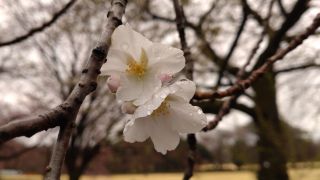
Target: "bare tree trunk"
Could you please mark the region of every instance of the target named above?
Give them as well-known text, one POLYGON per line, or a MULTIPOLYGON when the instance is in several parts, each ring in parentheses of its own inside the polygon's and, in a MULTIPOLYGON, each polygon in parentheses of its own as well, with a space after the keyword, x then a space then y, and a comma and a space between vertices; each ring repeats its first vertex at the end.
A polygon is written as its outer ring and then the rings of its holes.
POLYGON ((259 160, 259 168, 257 176, 259 180, 287 180, 289 179, 286 166, 287 161, 285 144, 286 140, 285 130, 280 119, 277 107, 276 100, 276 95, 275 80, 274 76, 270 72, 256 82, 253 87, 256 93, 255 101, 256 105, 256 112, 257 116, 255 122, 257 128, 259 139, 257 146, 258 150, 259 160))
POLYGON ((70 148, 68 150, 65 162, 66 167, 68 172, 69 180, 79 180, 81 176, 85 172, 93 158, 98 154, 100 149, 101 149, 101 145, 99 144, 95 145, 94 147, 90 147, 83 149, 74 145, 75 144, 71 144, 70 148))

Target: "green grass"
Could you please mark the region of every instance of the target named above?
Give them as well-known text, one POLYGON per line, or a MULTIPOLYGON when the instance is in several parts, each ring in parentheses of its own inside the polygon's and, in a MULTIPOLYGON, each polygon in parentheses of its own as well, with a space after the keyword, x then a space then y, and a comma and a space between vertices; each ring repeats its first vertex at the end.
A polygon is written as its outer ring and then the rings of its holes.
MULTIPOLYGON (((131 174, 121 175, 99 176, 83 176, 80 180, 182 180, 182 173, 153 173, 151 174, 131 174)), ((232 172, 207 172, 195 173, 193 180, 213 180, 217 179, 218 180, 222 179, 235 180, 255 180, 255 176, 254 172, 246 171, 234 171, 232 172)), ((320 180, 320 169, 294 169, 290 170, 290 174, 291 180, 320 180)), ((17 176, 0 176, 0 180, 42 180, 42 176, 38 175, 21 175, 17 176)), ((66 175, 62 176, 62 180, 66 180, 68 179, 66 175)))

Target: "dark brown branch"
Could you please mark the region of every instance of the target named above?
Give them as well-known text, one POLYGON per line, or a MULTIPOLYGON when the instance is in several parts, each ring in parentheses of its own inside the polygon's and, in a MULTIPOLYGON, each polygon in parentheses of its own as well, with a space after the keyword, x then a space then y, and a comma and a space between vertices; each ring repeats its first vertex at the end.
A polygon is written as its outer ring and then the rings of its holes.
POLYGON ((286 36, 285 36, 288 30, 292 28, 300 18, 304 12, 308 9, 308 2, 311 0, 298 0, 292 10, 288 15, 286 19, 282 24, 279 30, 276 31, 271 38, 269 43, 267 47, 264 51, 260 56, 257 62, 254 67, 254 69, 256 69, 262 65, 265 61, 277 51, 282 41, 286 36))
POLYGON ((238 44, 238 42, 246 24, 248 15, 248 11, 247 7, 243 5, 242 8, 242 19, 239 27, 233 42, 225 58, 224 59, 218 75, 218 78, 216 84, 216 88, 217 90, 221 83, 221 79, 223 78, 223 75, 231 57, 236 48, 238 44))
POLYGON ((207 11, 201 16, 199 21, 198 26, 201 27, 203 23, 204 23, 206 19, 216 7, 219 1, 220 0, 215 1, 213 2, 208 10, 209 11, 207 11))
POLYGON ((191 56, 190 50, 187 44, 185 33, 186 19, 184 13, 183 8, 179 1, 180 0, 173 0, 174 7, 176 15, 176 22, 177 30, 179 35, 181 47, 182 51, 183 49, 185 60, 186 58, 185 73, 186 77, 191 80, 193 80, 193 60, 191 56))
POLYGON ((40 131, 46 130, 61 125, 66 122, 65 120, 67 116, 78 110, 85 97, 90 93, 95 90, 97 85, 96 81, 100 69, 105 60, 106 54, 110 44, 109 38, 110 38, 113 31, 121 22, 122 11, 124 8, 122 1, 117 0, 115 3, 117 11, 109 13, 108 25, 103 33, 101 41, 95 49, 93 49, 92 54, 88 62, 82 70, 82 74, 80 80, 74 88, 69 96, 62 104, 51 110, 36 117, 29 118, 24 120, 11 121, 10 123, 6 124, 0 128, 0 144, 4 142, 13 138, 21 136, 25 136, 29 137, 40 131))
POLYGON ((45 180, 55 180, 60 178, 60 174, 62 165, 67 151, 70 139, 73 129, 75 125, 75 120, 78 113, 80 107, 85 97, 90 93, 96 89, 97 85, 97 76, 99 75, 100 69, 104 62, 111 43, 111 36, 114 30, 117 26, 121 24, 121 19, 125 9, 127 1, 125 0, 113 0, 111 9, 108 13, 108 20, 104 30, 102 33, 100 42, 99 42, 97 47, 93 50, 85 69, 81 72, 83 73, 78 84, 71 93, 66 101, 75 101, 75 107, 78 107, 65 116, 65 122, 60 128, 58 138, 56 143, 48 166, 45 175, 45 180), (83 94, 78 94, 82 92, 83 90, 83 94))
MULTIPOLYGON (((231 96, 229 99, 223 102, 222 106, 217 114, 213 120, 209 122, 208 126, 203 129, 205 131, 209 130, 210 129, 214 129, 222 119, 225 115, 229 113, 231 108, 235 106, 237 102, 237 100, 241 95, 243 92, 231 96)), ((254 56, 259 48, 267 31, 267 27, 265 25, 265 27, 261 34, 259 39, 249 55, 248 58, 243 66, 238 72, 236 76, 236 83, 238 83, 244 78, 245 74, 245 70, 250 64, 254 56)), ((267 16, 265 19, 265 23, 268 24, 268 22, 271 16, 272 9, 274 2, 274 0, 272 0, 269 5, 268 10, 267 16)), ((255 119, 255 115, 250 115, 254 118, 252 119, 255 119)))
POLYGON ((22 42, 23 41, 27 39, 35 34, 40 32, 47 28, 53 24, 64 14, 68 11, 76 1, 77 0, 70 0, 63 8, 54 14, 50 20, 44 23, 40 26, 39 27, 35 27, 31 29, 25 34, 17 37, 11 40, 6 41, 4 42, 0 42, 0 47, 11 45, 22 42))
POLYGON ((298 66, 290 67, 278 70, 274 72, 276 75, 280 74, 294 71, 299 70, 303 70, 311 68, 319 68, 320 66, 320 64, 313 63, 310 63, 301 65, 298 66))
POLYGON ((277 3, 280 10, 283 16, 287 18, 288 14, 286 11, 286 10, 283 5, 282 0, 277 0, 277 3))
POLYGON ((30 137, 36 133, 42 131, 58 126, 64 122, 64 117, 68 114, 67 110, 71 110, 71 106, 66 103, 63 103, 57 107, 43 114, 36 117, 33 117, 22 120, 15 120, 8 123, 0 127, 0 145, 6 141, 16 137, 23 136, 30 137))
MULTIPOLYGON (((210 42, 206 39, 205 34, 201 26, 201 24, 196 25, 190 22, 186 19, 185 20, 185 27, 192 29, 200 40, 202 44, 203 48, 202 48, 203 53, 215 63, 219 66, 221 66, 223 62, 223 58, 218 55, 215 50, 211 47, 210 42)), ((176 20, 165 17, 161 16, 155 14, 150 11, 149 7, 145 7, 147 8, 146 11, 154 20, 158 20, 170 23, 174 23, 175 21, 176 20)), ((228 66, 226 70, 232 74, 236 74, 238 70, 238 68, 233 66, 228 66)))
MULTIPOLYGON (((222 106, 225 101, 216 100, 214 101, 208 101, 202 100, 204 101, 196 101, 192 104, 199 107, 200 107, 204 113, 217 114, 218 114, 222 106)), ((236 102, 232 108, 238 111, 242 112, 253 118, 257 116, 256 115, 254 109, 243 104, 237 103, 236 102)))
POLYGON ((259 24, 263 26, 265 25, 264 22, 264 18, 257 12, 251 8, 247 1, 248 0, 242 0, 243 7, 244 5, 245 7, 249 12, 249 13, 259 24))
POLYGON ((237 84, 229 88, 224 91, 217 91, 209 93, 196 93, 194 98, 199 99, 215 99, 233 95, 244 92, 246 89, 250 87, 253 82, 254 82, 261 76, 268 71, 271 66, 277 61, 283 59, 283 58, 286 54, 290 52, 303 43, 304 40, 306 39, 315 32, 320 25, 320 12, 315 18, 310 26, 301 34, 297 36, 289 43, 287 47, 283 49, 279 49, 274 55, 267 59, 263 65, 259 68, 253 71, 250 76, 246 79, 241 81, 237 84))
MULTIPOLYGON (((187 44, 185 33, 186 20, 182 5, 181 5, 179 0, 173 0, 173 3, 176 16, 176 22, 177 30, 179 34, 181 46, 182 51, 183 50, 186 61, 186 64, 184 70, 185 74, 188 79, 193 80, 193 64, 194 62, 191 56, 190 50, 187 44)), ((187 167, 185 171, 183 179, 185 180, 189 180, 192 176, 195 163, 196 149, 197 143, 195 134, 188 134, 187 136, 187 140, 189 147, 189 154, 187 160, 187 167)))

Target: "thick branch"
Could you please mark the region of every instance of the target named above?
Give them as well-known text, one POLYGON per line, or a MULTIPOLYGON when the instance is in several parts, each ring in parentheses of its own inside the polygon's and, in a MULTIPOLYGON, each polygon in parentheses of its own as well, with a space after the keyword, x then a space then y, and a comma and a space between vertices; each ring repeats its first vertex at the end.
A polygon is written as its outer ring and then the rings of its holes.
MULTIPOLYGON (((207 127, 206 127, 202 130, 206 131, 212 129, 214 129, 223 118, 225 115, 229 113, 231 108, 236 105, 237 101, 237 100, 241 95, 243 93, 237 93, 239 94, 232 95, 229 99, 225 101, 217 114, 213 120, 208 123, 207 127)), ((251 62, 259 47, 267 30, 267 29, 266 25, 263 31, 260 36, 259 40, 257 41, 256 45, 252 50, 248 57, 245 64, 243 66, 238 72, 236 78, 236 83, 238 83, 243 79, 245 74, 245 70, 247 67, 251 62)), ((274 0, 272 0, 268 8, 268 12, 267 16, 265 20, 265 23, 268 24, 268 22, 271 16, 272 9, 274 2, 274 0)), ((255 119, 255 115, 250 115, 254 118, 252 119, 255 119)), ((244 11, 249 11, 245 9, 245 5, 244 7, 244 11)))
POLYGON ((85 97, 90 93, 96 89, 97 85, 97 77, 100 73, 100 69, 102 65, 105 61, 106 54, 110 45, 110 38, 113 31, 121 22, 121 17, 123 13, 125 4, 125 0, 119 1, 115 1, 114 11, 109 13, 108 23, 101 37, 101 41, 96 48, 93 49, 92 53, 88 62, 83 69, 81 77, 79 81, 69 96, 62 104, 55 108, 36 117, 29 118, 24 120, 13 121, 1 127, 0 128, 0 144, 4 142, 13 138, 21 136, 25 136, 29 137, 40 131, 46 130, 63 124, 67 116, 75 112, 77 112, 85 97))
POLYGON ((284 38, 286 34, 287 31, 293 27, 300 18, 304 12, 308 9, 308 4, 309 0, 298 0, 292 10, 288 15, 286 19, 281 26, 279 30, 278 29, 270 40, 268 46, 260 56, 257 63, 255 64, 254 69, 258 68, 259 67, 271 56, 275 53, 279 47, 281 42, 284 38))
POLYGON ((75 0, 70 0, 62 9, 54 14, 50 20, 44 23, 38 27, 35 27, 31 29, 25 34, 17 37, 11 40, 6 41, 4 42, 0 42, 0 47, 11 45, 22 42, 23 41, 27 39, 35 34, 40 32, 47 28, 56 22, 62 15, 66 13, 69 8, 77 1, 75 0))
POLYGON ((83 75, 81 76, 79 84, 75 88, 71 93, 67 100, 68 101, 74 101, 78 102, 78 106, 76 105, 77 109, 68 114, 66 118, 66 122, 60 128, 60 129, 56 145, 55 145, 45 177, 46 180, 55 180, 60 178, 60 174, 62 165, 67 151, 70 139, 74 126, 74 122, 78 113, 78 111, 84 99, 88 94, 96 89, 97 85, 97 77, 100 72, 100 69, 104 62, 111 43, 111 36, 114 30, 117 26, 121 24, 121 19, 124 12, 127 1, 125 0, 114 0, 112 4, 112 8, 108 13, 108 20, 97 47, 93 50, 89 60, 86 66, 87 68, 82 71, 83 75), (83 95, 78 93, 83 91, 83 95))

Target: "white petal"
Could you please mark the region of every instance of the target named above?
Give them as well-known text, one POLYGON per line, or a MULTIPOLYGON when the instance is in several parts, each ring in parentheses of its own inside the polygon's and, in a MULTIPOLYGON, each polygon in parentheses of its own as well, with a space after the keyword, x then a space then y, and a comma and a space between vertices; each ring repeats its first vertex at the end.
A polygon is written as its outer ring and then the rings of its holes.
POLYGON ((127 67, 127 62, 130 55, 124 51, 118 50, 119 49, 110 48, 110 49, 107 56, 107 61, 101 68, 101 75, 111 75, 115 74, 119 75, 121 73, 125 72, 125 71, 127 67))
POLYGON ((170 74, 174 74, 182 70, 185 65, 185 59, 183 55, 183 51, 179 49, 164 45, 157 43, 153 43, 153 44, 150 48, 146 50, 148 54, 149 62, 149 66, 154 69, 159 73, 170 74))
POLYGON ((207 125, 206 115, 203 113, 201 109, 197 107, 187 103, 182 103, 178 101, 171 101, 169 100, 170 107, 170 111, 167 119, 166 119, 170 124, 173 130, 175 130, 179 132, 180 133, 194 133, 198 132, 207 125))
MULTIPOLYGON (((157 90, 159 90, 161 86, 161 80, 155 76, 156 75, 152 73, 148 73, 141 79, 142 83, 142 89, 139 95, 133 102, 134 105, 138 106, 143 104, 147 102, 157 90)), ((133 90, 135 89, 130 89, 133 90)))
POLYGON ((154 118, 156 119, 151 119, 150 128, 150 136, 155 148, 155 150, 163 154, 166 154, 167 151, 173 150, 178 146, 180 139, 178 132, 172 130, 165 120, 164 119, 160 119, 154 118))
POLYGON ((124 130, 124 140, 131 143, 136 142, 142 142, 146 140, 149 136, 149 130, 147 126, 148 124, 145 119, 139 118, 141 119, 132 120, 127 123, 126 124, 124 130))
POLYGON ((143 87, 143 81, 132 76, 122 76, 121 78, 121 82, 120 86, 117 91, 116 94, 117 99, 123 101, 131 101, 139 97, 141 94, 143 87))
POLYGON ((129 75, 122 76, 121 83, 121 84, 116 94, 118 99, 124 101, 133 101, 134 105, 138 106, 143 104, 150 99, 155 92, 161 87, 161 80, 157 78, 154 74, 149 73, 140 79, 137 77, 129 75))
POLYGON ((119 49, 128 53, 134 57, 134 59, 139 59, 141 50, 143 48, 145 49, 150 48, 148 47, 152 45, 152 42, 139 33, 135 31, 130 27, 127 25, 121 25, 117 28, 116 28, 112 35, 111 47, 114 48, 119 49))
POLYGON ((138 118, 143 117, 150 115, 156 109, 157 109, 169 94, 173 94, 174 92, 178 91, 179 87, 177 86, 164 86, 155 93, 153 95, 147 102, 139 106, 136 110, 134 114, 134 118, 138 118))
POLYGON ((179 88, 179 90, 172 94, 175 96, 177 96, 181 98, 186 102, 189 102, 194 95, 196 90, 196 86, 194 82, 187 79, 183 79, 183 80, 178 81, 173 84, 173 86, 178 86, 179 88))

